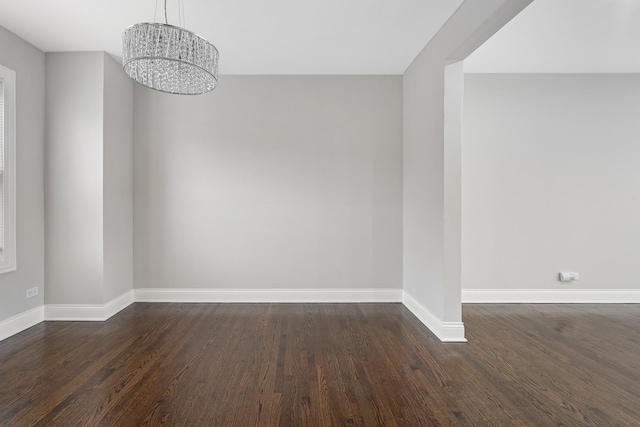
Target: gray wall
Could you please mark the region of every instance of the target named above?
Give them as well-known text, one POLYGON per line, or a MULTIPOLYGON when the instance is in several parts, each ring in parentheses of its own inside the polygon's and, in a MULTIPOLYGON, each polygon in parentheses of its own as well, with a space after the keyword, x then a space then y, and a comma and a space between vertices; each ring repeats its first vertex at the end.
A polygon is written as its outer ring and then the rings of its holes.
POLYGON ((17 234, 17 270, 0 275, 0 321, 43 304, 44 288, 44 183, 43 175, 44 125, 44 105, 45 57, 42 52, 0 26, 0 64, 16 71, 17 116, 16 143, 16 166, 17 180, 16 184, 17 234), (24 296, 26 289, 38 286, 41 294, 28 300, 24 296))
POLYGON ((80 52, 76 53, 46 53, 46 165, 45 169, 46 189, 46 275, 47 291, 45 300, 46 304, 103 304, 102 286, 103 270, 103 85, 103 52, 80 52))
POLYGON ((133 289, 133 150, 132 146, 133 130, 133 82, 123 73, 121 64, 104 53, 104 141, 103 145, 104 199, 104 298, 107 302, 133 289))
MULTIPOLYGON (((531 0, 484 0, 473 1, 467 0, 458 9, 409 67, 403 76, 404 182, 403 262, 404 290, 437 322, 461 322, 461 285, 453 274, 451 282, 445 282, 445 262, 448 257, 456 258, 460 256, 460 245, 451 244, 445 245, 445 199, 452 201, 458 196, 459 190, 455 185, 445 185, 445 103, 450 111, 455 111, 456 107, 445 100, 445 78, 444 67, 448 60, 463 59, 528 4, 531 0), (453 192, 445 197, 447 188, 453 192)), ((456 79, 452 78, 449 93, 459 101, 456 79)), ((452 163, 448 165, 453 173, 457 169, 455 156, 449 156, 452 163)), ((456 239, 457 226, 451 226, 449 239, 456 239)), ((460 216, 449 210, 447 217, 452 220, 460 216)))
POLYGON ((132 123, 133 87, 114 60, 103 52, 81 52, 77 53, 46 53, 46 193, 46 277, 47 291, 45 300, 47 304, 103 304, 132 289, 133 284, 132 247, 133 236, 132 181, 132 123))
POLYGON ((219 87, 211 94, 198 97, 175 97, 136 86, 134 100, 134 241, 135 287, 304 289, 309 288, 402 288, 402 78, 398 76, 221 76, 219 87))
POLYGON ((425 306, 430 313, 440 320, 444 317, 444 144, 443 126, 444 120, 444 56, 438 61, 432 61, 429 51, 424 51, 404 74, 404 237, 403 241, 404 289, 409 295, 425 306))
POLYGON ((496 75, 472 74, 465 77, 463 144, 463 289, 639 289, 640 193, 640 75, 504 74, 496 75), (581 276, 579 281, 561 285, 557 280, 558 271, 578 271, 581 276))

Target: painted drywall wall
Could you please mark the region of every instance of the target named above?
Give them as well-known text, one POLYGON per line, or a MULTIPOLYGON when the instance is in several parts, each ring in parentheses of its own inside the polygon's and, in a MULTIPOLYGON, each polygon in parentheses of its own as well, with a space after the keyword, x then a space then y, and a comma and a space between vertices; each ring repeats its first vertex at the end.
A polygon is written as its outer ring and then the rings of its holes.
POLYGON ((640 239, 640 124, 640 74, 468 74, 465 78, 463 129, 463 289, 640 289, 638 243, 640 239), (580 281, 560 285, 557 274, 561 271, 580 272, 580 281))
POLYGON ((44 294, 44 182, 43 174, 44 138, 45 57, 44 53, 0 26, 0 64, 16 71, 16 126, 16 165, 17 256, 17 271, 0 274, 0 321, 42 305, 44 294), (39 286, 39 295, 27 300, 25 294, 27 289, 39 286))
POLYGON ((123 73, 121 64, 108 55, 104 54, 104 96, 103 169, 104 175, 103 182, 104 202, 103 206, 104 234, 104 302, 110 301, 133 289, 133 147, 132 143, 133 133, 133 82, 123 73))
POLYGON ((103 137, 103 52, 80 52, 76 53, 46 53, 46 152, 45 164, 46 260, 46 280, 47 290, 45 300, 46 304, 101 304, 103 300, 102 290, 103 268, 103 137))
POLYGON ((461 179, 462 173, 461 169, 462 139, 461 134, 464 85, 464 64, 461 60, 445 65, 444 86, 445 94, 444 117, 444 253, 444 297, 445 303, 452 302, 449 314, 451 318, 462 318, 462 308, 458 301, 460 297, 461 281, 461 213, 462 192, 461 179))
POLYGON ((134 93, 134 275, 136 288, 309 289, 402 288, 402 80, 400 76, 221 76, 219 87, 212 93, 197 97, 175 97, 136 86, 134 93))
POLYGON ((443 275, 444 251, 444 231, 443 227, 444 209, 444 185, 443 122, 444 80, 443 73, 444 61, 431 60, 428 53, 423 52, 405 73, 403 78, 404 102, 403 114, 404 126, 404 193, 403 242, 404 290, 423 305, 439 320, 443 319, 444 280, 443 275))
POLYGON ((77 53, 46 53, 46 158, 45 162, 46 252, 46 304, 62 305, 79 304, 104 304, 132 290, 133 284, 132 132, 133 84, 123 73, 118 63, 103 52, 81 52, 77 53))
MULTIPOLYGON (((531 1, 465 1, 406 71, 403 77, 404 183, 403 259, 404 289, 424 314, 436 324, 457 323, 461 322, 460 307, 460 284, 455 281, 446 284, 444 275, 445 257, 459 257, 460 248, 455 245, 445 245, 445 156, 444 143, 445 78, 444 69, 447 60, 463 59, 526 6, 531 1)), ((445 332, 434 331, 442 338, 445 332)), ((456 216, 450 213, 452 219, 456 216)))
POLYGON ((625 0, 537 0, 465 60, 465 69, 470 73, 640 73, 640 55, 633 54, 640 43, 640 2, 625 0))

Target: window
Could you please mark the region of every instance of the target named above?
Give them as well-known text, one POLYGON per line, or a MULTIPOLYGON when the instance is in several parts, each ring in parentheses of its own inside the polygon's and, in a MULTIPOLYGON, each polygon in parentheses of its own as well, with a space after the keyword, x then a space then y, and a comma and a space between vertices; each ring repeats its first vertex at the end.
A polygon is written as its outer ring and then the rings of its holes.
POLYGON ((0 65, 0 273, 16 270, 15 193, 15 142, 16 134, 15 130, 16 116, 16 76, 14 71, 0 65))

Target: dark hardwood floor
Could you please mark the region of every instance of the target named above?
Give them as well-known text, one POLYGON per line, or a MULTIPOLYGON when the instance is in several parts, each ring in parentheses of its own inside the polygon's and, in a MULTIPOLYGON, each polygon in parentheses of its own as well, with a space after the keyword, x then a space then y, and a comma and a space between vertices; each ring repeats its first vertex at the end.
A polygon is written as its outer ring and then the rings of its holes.
POLYGON ((465 305, 463 311, 469 344, 442 344, 401 304, 148 304, 136 303, 104 323, 45 322, 0 343, 0 425, 5 426, 253 426, 262 425, 299 426, 513 426, 640 426, 640 305, 465 305))

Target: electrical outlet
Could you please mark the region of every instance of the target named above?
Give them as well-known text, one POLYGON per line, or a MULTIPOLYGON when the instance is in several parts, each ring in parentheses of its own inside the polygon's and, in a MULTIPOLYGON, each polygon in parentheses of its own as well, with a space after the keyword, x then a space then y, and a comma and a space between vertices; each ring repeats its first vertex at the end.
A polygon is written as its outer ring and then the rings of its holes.
POLYGON ((39 289, 38 287, 34 287, 26 290, 26 299, 31 298, 38 295, 39 293, 39 289))
POLYGON ((559 281, 562 282, 568 282, 575 281, 579 280, 579 273, 575 272, 562 272, 560 273, 559 274, 559 281))

